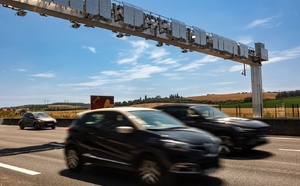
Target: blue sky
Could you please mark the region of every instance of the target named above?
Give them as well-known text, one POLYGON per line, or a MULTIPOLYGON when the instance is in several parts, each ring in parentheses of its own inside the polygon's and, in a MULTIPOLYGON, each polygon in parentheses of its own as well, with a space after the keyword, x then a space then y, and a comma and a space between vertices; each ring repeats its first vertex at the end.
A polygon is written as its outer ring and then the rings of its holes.
MULTIPOLYGON (((7 107, 28 104, 39 104, 59 102, 80 102, 89 103, 90 95, 107 95, 114 96, 116 101, 125 101, 148 97, 167 97, 171 94, 178 94, 183 97, 211 94, 221 94, 251 91, 251 82, 250 67, 247 66, 247 76, 240 75, 243 64, 210 56, 196 52, 181 53, 180 48, 172 46, 155 47, 156 42, 133 36, 118 39, 112 31, 100 28, 89 28, 82 26, 77 29, 72 29, 69 21, 52 17, 43 17, 34 12, 28 12, 25 17, 15 16, 15 11, 0 6, 0 85, 1 89, 0 98, 0 107, 7 107)), ((126 2, 151 12, 181 21, 190 26, 195 26, 204 30, 209 33, 214 33, 245 44, 254 48, 254 43, 263 42, 269 53, 269 61, 263 63, 262 69, 263 85, 264 91, 300 90, 299 72, 300 66, 300 0, 255 0, 251 1, 221 0, 208 1, 148 0, 127 0, 126 2)))

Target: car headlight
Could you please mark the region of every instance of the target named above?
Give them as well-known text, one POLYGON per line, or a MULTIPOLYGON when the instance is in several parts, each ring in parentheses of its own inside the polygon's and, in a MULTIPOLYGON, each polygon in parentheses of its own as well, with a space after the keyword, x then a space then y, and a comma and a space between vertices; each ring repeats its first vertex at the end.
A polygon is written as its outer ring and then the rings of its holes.
POLYGON ((204 147, 206 151, 207 152, 213 154, 218 154, 220 150, 220 148, 219 144, 209 143, 204 143, 204 147))
POLYGON ((164 145, 166 148, 178 151, 183 151, 185 152, 190 150, 191 148, 190 144, 183 142, 167 139, 163 139, 165 140, 161 140, 164 144, 164 145))
POLYGON ((238 132, 252 132, 256 130, 257 129, 252 129, 235 126, 232 126, 233 129, 238 132))

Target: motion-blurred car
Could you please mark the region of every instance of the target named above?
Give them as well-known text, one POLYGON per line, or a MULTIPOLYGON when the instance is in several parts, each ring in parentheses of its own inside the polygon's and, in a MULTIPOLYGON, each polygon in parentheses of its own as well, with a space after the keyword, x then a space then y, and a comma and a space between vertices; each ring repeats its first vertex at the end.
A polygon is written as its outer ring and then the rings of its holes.
POLYGON ((24 129, 26 127, 32 127, 36 129, 40 129, 50 127, 55 130, 57 122, 56 119, 43 112, 30 112, 25 114, 24 114, 20 120, 19 120, 18 124, 20 128, 20 129, 24 129))
POLYGON ((154 107, 155 108, 163 111, 177 118, 182 121, 189 126, 194 127, 205 130, 219 137, 222 141, 220 155, 228 155, 238 149, 244 150, 249 150, 257 146, 264 144, 268 142, 265 137, 268 133, 269 129, 269 125, 263 122, 257 120, 253 120, 244 118, 230 117, 221 111, 213 107, 207 105, 201 104, 166 104, 158 106, 154 107))
POLYGON ((87 111, 79 114, 69 127, 64 149, 66 164, 71 171, 79 171, 85 163, 92 163, 107 167, 137 172, 139 182, 143 185, 162 185, 175 175, 200 175, 207 174, 215 170, 219 167, 219 158, 218 154, 219 150, 220 139, 204 131, 189 127, 184 124, 180 121, 159 110, 147 108, 123 107, 117 108, 106 108, 87 111))

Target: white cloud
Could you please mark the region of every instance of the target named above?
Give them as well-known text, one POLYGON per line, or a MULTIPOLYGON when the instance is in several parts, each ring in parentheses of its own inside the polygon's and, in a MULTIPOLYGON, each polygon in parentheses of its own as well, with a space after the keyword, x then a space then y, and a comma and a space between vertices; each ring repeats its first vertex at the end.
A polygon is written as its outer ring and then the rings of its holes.
MULTIPOLYGON (((137 60, 141 57, 146 50, 151 47, 151 45, 147 43, 147 42, 143 40, 138 40, 140 41, 130 41, 128 42, 132 45, 133 49, 128 51, 119 53, 119 58, 122 58, 116 62, 119 64, 136 64, 137 60)), ((129 40, 124 40, 127 41, 129 40)))
POLYGON ((142 65, 138 65, 140 66, 136 66, 131 69, 127 70, 124 71, 122 77, 123 75, 122 79, 125 81, 128 81, 136 79, 140 79, 147 78, 151 77, 151 74, 163 72, 167 70, 167 68, 159 67, 160 66, 142 65))
POLYGON ((97 53, 96 48, 94 47, 86 46, 82 46, 83 49, 87 49, 93 53, 97 53))
POLYGON ((60 84, 57 86, 64 87, 73 87, 78 90, 86 89, 82 87, 96 87, 106 84, 110 83, 109 82, 108 80, 102 77, 102 79, 98 76, 92 76, 94 77, 90 77, 90 79, 95 79, 93 80, 88 82, 80 83, 76 83, 64 84, 60 84))
POLYGON ((218 82, 220 83, 215 83, 209 84, 214 86, 219 85, 225 85, 234 84, 237 82, 218 82))
MULTIPOLYGON (((243 64, 239 63, 241 64, 235 65, 229 68, 229 72, 243 71, 244 69, 244 64, 243 64)), ((245 66, 246 70, 250 68, 250 67, 251 66, 247 65, 245 66)))
POLYGON ((156 48, 150 52, 150 57, 148 58, 153 59, 159 59, 164 57, 170 54, 171 53, 167 52, 164 48, 156 48))
POLYGON ((212 56, 206 55, 206 56, 199 60, 196 60, 191 63, 184 66, 176 70, 177 71, 193 71, 199 68, 199 67, 204 65, 204 63, 211 62, 215 62, 219 60, 220 60, 220 58, 212 56))
POLYGON ((55 77, 55 74, 51 72, 47 72, 49 73, 43 73, 30 75, 28 76, 37 77, 47 78, 51 78, 55 77))
POLYGON ((282 16, 281 14, 278 15, 269 17, 262 19, 258 19, 253 21, 244 28, 247 29, 252 29, 256 27, 267 28, 273 28, 278 26, 282 24, 283 23, 282 16))
POLYGON ((253 42, 253 37, 249 35, 247 36, 242 36, 238 37, 237 41, 239 42, 247 45, 253 42))
POLYGON ((26 69, 11 69, 14 71, 22 72, 26 72, 28 70, 26 69))
POLYGON ((131 63, 135 63, 136 61, 139 57, 139 55, 132 55, 132 56, 122 59, 117 62, 119 64, 131 63))
POLYGON ((131 45, 135 48, 135 52, 140 53, 144 52, 145 50, 151 47, 150 43, 149 45, 145 40, 140 40, 136 41, 130 41, 131 45))
POLYGON ((263 62, 263 65, 266 64, 277 62, 279 62, 292 59, 299 58, 300 56, 300 46, 298 46, 296 47, 291 49, 280 51, 274 51, 269 53, 269 60, 265 62, 263 62))
POLYGON ((135 65, 130 69, 126 70, 114 71, 105 71, 101 72, 101 75, 97 76, 92 76, 88 78, 92 80, 90 81, 82 83, 62 84, 58 85, 61 86, 73 86, 78 88, 78 86, 89 87, 94 87, 101 86, 106 84, 110 84, 123 82, 130 81, 138 79, 141 79, 150 78, 152 74, 159 73, 163 72, 167 70, 167 68, 159 67, 160 66, 142 65, 135 65))
POLYGON ((167 64, 165 65, 175 64, 179 61, 172 58, 167 58, 165 59, 159 59, 154 61, 158 64, 167 64))

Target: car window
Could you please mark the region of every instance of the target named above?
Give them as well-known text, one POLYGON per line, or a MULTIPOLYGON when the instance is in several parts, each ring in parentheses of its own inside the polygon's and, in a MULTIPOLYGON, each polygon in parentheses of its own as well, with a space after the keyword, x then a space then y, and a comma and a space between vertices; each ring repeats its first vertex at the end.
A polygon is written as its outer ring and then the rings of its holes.
POLYGON ((197 113, 194 109, 190 108, 189 107, 186 111, 186 116, 192 116, 197 115, 197 113))
POLYGON ((116 128, 120 126, 129 126, 133 127, 133 126, 125 116, 119 113, 115 112, 106 112, 104 115, 104 120, 101 121, 99 126, 102 130, 109 131, 116 131, 116 128))
POLYGON ((108 131, 116 131, 116 127, 121 126, 133 126, 128 120, 126 117, 119 113, 113 112, 97 112, 90 114, 85 118, 84 125, 86 126, 98 128, 98 129, 108 131))
POLYGON ((187 127, 184 125, 178 120, 160 111, 150 110, 140 110, 138 111, 130 111, 130 112, 134 117, 134 119, 141 124, 146 128, 152 130, 150 129, 154 130, 156 129, 158 130, 175 128, 182 127, 187 127))
POLYGON ((88 115, 87 115, 86 119, 85 117, 84 125, 91 127, 99 127, 99 125, 104 118, 104 114, 100 113, 93 113, 88 115))
POLYGON ((164 111, 173 116, 177 118, 183 118, 188 116, 188 110, 187 112, 188 108, 187 107, 177 106, 173 106, 171 107, 165 108, 165 110, 164 111))
POLYGON ((24 117, 29 118, 35 116, 31 113, 28 113, 27 116, 24 117))
POLYGON ((43 112, 36 112, 38 113, 33 113, 33 115, 37 118, 47 118, 51 117, 47 114, 43 112))
POLYGON ((30 114, 28 113, 23 116, 25 118, 29 118, 30 116, 30 114))
POLYGON ((198 106, 194 108, 197 109, 202 116, 206 118, 219 118, 228 117, 228 115, 227 115, 221 111, 213 107, 204 105, 200 105, 202 106, 198 106))

